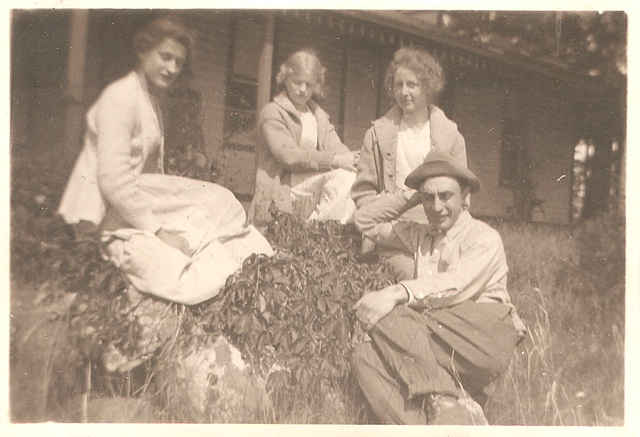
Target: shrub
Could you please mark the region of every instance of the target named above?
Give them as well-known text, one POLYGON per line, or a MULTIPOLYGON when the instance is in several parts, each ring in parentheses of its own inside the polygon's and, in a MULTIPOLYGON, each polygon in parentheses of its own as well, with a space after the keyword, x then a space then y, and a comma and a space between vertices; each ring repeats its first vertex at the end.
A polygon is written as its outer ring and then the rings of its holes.
MULTIPOLYGON (((197 306, 185 308, 188 316, 181 317, 177 335, 182 337, 180 348, 187 348, 206 342, 205 338, 222 333, 242 352, 245 359, 261 377, 268 378, 268 388, 280 412, 289 412, 295 403, 319 405, 346 384, 350 369, 350 352, 354 342, 362 341, 364 334, 355 321, 351 308, 364 291, 382 288, 392 282, 392 276, 382 263, 359 263, 355 255, 360 236, 351 229, 336 222, 321 223, 301 221, 294 216, 273 211, 275 218, 265 234, 277 252, 271 257, 254 255, 246 260, 241 270, 231 276, 217 297, 197 306)), ((137 306, 128 299, 126 291, 127 285, 119 271, 101 258, 96 238, 73 239, 65 224, 51 217, 47 234, 54 239, 47 242, 52 248, 42 260, 48 271, 56 272, 49 279, 57 282, 65 291, 77 293, 68 315, 70 340, 77 350, 66 368, 73 369, 89 359, 99 364, 94 371, 100 372, 105 367, 100 361, 106 350, 115 348, 119 354, 133 362, 146 351, 139 342, 141 328, 135 311, 137 306)), ((158 374, 163 371, 152 366, 171 362, 160 348, 152 353, 163 356, 162 360, 148 360, 149 373, 158 374)), ((110 379, 114 377, 97 373, 93 378, 110 379)), ((24 242, 16 243, 16 248, 31 247, 24 242)), ((29 265, 30 261, 22 258, 19 263, 29 265)))

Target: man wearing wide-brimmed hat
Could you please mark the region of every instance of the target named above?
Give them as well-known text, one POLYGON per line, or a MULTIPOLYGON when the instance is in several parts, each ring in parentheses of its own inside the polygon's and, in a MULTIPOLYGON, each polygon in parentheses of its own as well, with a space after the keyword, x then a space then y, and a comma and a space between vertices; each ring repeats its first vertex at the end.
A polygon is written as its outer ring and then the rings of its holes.
POLYGON ((353 356, 354 373, 367 400, 380 420, 386 423, 405 424, 487 424, 481 405, 488 399, 483 389, 505 370, 525 328, 515 313, 506 286, 508 268, 501 238, 493 228, 471 216, 464 206, 466 195, 479 191, 480 183, 475 175, 443 153, 431 152, 423 164, 406 177, 405 185, 411 189, 383 197, 364 206, 356 212, 355 221, 360 232, 382 246, 404 250, 414 256, 414 278, 364 295, 353 307, 372 340, 357 346, 353 356), (421 202, 430 224, 422 224, 395 220, 406 211, 421 202))

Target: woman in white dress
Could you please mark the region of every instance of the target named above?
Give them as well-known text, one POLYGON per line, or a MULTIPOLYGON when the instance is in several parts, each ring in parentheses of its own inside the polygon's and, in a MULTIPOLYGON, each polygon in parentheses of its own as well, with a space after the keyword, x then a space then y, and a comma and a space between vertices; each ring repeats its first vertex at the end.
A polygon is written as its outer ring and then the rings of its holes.
POLYGON ((132 41, 138 64, 133 71, 109 85, 88 112, 86 118, 87 127, 83 147, 60 203, 59 213, 69 224, 85 220, 98 224, 101 231, 101 250, 120 269, 136 289, 171 301, 187 304, 196 304, 216 296, 224 285, 227 277, 239 269, 244 259, 253 253, 273 254, 270 244, 251 226, 247 226, 244 209, 230 191, 216 184, 164 174, 163 163, 164 142, 162 117, 158 100, 163 97, 189 63, 192 54, 193 38, 182 24, 170 18, 159 18, 151 21, 139 30, 132 41))

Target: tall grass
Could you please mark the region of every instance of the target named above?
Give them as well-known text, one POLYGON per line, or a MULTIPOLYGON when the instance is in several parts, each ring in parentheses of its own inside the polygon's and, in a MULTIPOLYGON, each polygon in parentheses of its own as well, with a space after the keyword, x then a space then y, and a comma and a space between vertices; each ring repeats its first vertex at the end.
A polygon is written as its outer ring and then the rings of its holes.
POLYGON ((601 217, 572 230, 527 224, 493 223, 502 235, 510 268, 509 276, 511 296, 529 331, 525 340, 519 347, 505 376, 494 385, 486 410, 490 423, 509 425, 622 425, 624 406, 624 229, 622 221, 612 217, 601 217))

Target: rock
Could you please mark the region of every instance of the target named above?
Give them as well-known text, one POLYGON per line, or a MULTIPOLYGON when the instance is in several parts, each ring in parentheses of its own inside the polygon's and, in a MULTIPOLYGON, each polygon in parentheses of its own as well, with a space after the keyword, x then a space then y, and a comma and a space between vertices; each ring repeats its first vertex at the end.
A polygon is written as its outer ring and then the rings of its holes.
POLYGON ((162 348, 174 335, 179 326, 177 306, 168 302, 147 296, 137 291, 134 287, 130 286, 126 291, 130 307, 133 308, 132 315, 137 318, 137 323, 140 330, 139 346, 133 356, 126 356, 112 344, 106 345, 103 355, 103 362, 108 372, 125 372, 133 369, 148 360, 162 348))
POLYGON ((195 415, 203 415, 212 422, 225 423, 254 422, 264 420, 270 408, 270 403, 265 388, 265 383, 256 376, 241 358, 241 353, 226 340, 223 336, 219 336, 213 344, 203 346, 193 350, 178 360, 176 370, 177 381, 183 387, 184 400, 195 415))

